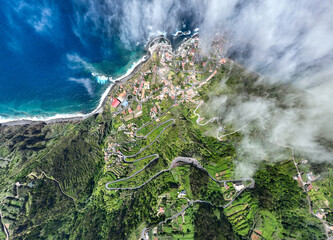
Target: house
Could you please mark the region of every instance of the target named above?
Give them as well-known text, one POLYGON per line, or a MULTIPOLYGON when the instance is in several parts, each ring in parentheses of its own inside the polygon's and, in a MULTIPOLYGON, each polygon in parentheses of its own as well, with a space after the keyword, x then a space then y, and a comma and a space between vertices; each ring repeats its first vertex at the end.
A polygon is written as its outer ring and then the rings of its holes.
POLYGON ((237 192, 242 190, 245 186, 240 182, 233 184, 234 187, 237 192))
POLYGON ((184 190, 183 190, 179 193, 179 197, 184 197, 186 195, 186 191, 184 190))
POLYGON ((153 108, 152 107, 150 111, 153 112, 157 113, 157 109, 155 105, 153 108))
POLYGON ((311 172, 307 173, 307 177, 309 181, 313 181, 317 178, 312 174, 314 173, 311 172))
POLYGON ((130 108, 129 107, 128 111, 130 114, 134 111, 130 108))
POLYGON ((126 101, 123 101, 121 105, 125 107, 127 107, 129 103, 127 102, 129 101, 124 100, 126 101))
POLYGON ((113 97, 113 101, 111 105, 115 108, 117 108, 120 103, 120 101, 118 99, 114 98, 113 97))
POLYGON ((333 226, 327 226, 327 227, 331 233, 332 231, 333 233, 333 226))
POLYGON ((258 240, 262 239, 261 235, 262 237, 262 232, 258 230, 256 230, 252 233, 251 238, 251 240, 258 240))
POLYGON ((139 87, 139 91, 141 91, 143 87, 144 83, 142 81, 139 87))
POLYGON ((301 161, 302 164, 306 164, 308 161, 309 160, 303 159, 301 161))
POLYGON ((309 191, 313 188, 313 187, 314 186, 310 183, 311 184, 308 184, 306 188, 308 192, 309 191))
POLYGON ((158 212, 158 214, 163 213, 164 213, 164 208, 163 207, 159 207, 158 212))
POLYGON ((323 219, 325 216, 325 212, 318 212, 315 214, 318 218, 323 219))
POLYGON ((134 89, 133 94, 136 94, 138 90, 137 86, 136 88, 135 86, 134 89))
POLYGON ((144 88, 146 89, 150 89, 150 83, 148 82, 144 82, 144 88))
POLYGON ((125 97, 126 97, 126 91, 124 90, 118 97, 117 99, 121 102, 123 102, 125 97))
POLYGON ((142 92, 141 98, 143 101, 145 94, 145 89, 143 89, 142 92))
POLYGON ((226 60, 225 59, 221 59, 220 62, 220 64, 222 64, 226 63, 226 60))
POLYGON ((227 182, 224 182, 224 186, 226 190, 230 189, 230 187, 225 183, 227 182))

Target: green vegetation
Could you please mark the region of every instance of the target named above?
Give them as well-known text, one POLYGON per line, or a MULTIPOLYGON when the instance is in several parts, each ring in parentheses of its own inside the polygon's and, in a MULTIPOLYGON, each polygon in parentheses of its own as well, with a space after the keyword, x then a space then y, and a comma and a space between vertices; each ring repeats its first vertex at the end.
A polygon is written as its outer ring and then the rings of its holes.
POLYGON ((264 211, 260 211, 263 223, 262 230, 263 234, 274 236, 272 239, 284 239, 288 238, 305 239, 324 239, 323 227, 319 220, 313 216, 309 214, 305 195, 301 188, 297 187, 297 182, 292 179, 292 175, 296 173, 292 170, 293 162, 286 162, 272 166, 264 166, 255 174, 256 186, 253 191, 253 195, 258 199, 259 207, 264 211), (269 219, 272 223, 269 227, 265 219, 269 219))
MULTIPOLYGON (((285 157, 283 163, 262 163, 255 175, 255 188, 246 190, 238 195, 232 182, 219 184, 212 180, 206 173, 191 165, 178 165, 147 182, 153 176, 163 170, 169 169, 171 162, 178 156, 196 158, 212 177, 218 180, 235 179, 235 161, 242 157, 236 149, 243 136, 239 133, 232 134, 221 141, 215 137, 219 125, 215 122, 202 126, 196 124, 197 116, 193 113, 200 100, 208 101, 213 96, 228 94, 228 105, 241 93, 262 95, 263 90, 281 93, 279 88, 265 89, 260 85, 252 84, 258 77, 229 62, 218 67, 216 73, 209 82, 198 89, 199 93, 189 101, 183 101, 169 110, 176 101, 169 96, 158 101, 159 92, 142 104, 142 113, 125 122, 123 113, 114 116, 115 109, 107 102, 103 112, 80 122, 29 125, 25 126, 0 126, 0 156, 12 160, 4 163, 0 161, 0 201, 6 197, 0 207, 12 239, 138 239, 143 228, 149 227, 148 236, 160 239, 249 239, 254 230, 260 231, 264 239, 324 239, 324 233, 320 221, 309 213, 305 194, 292 177, 296 174, 294 166, 286 152, 281 150, 285 157), (147 183, 137 190, 106 190, 105 184, 134 174, 146 168, 132 178, 110 184, 109 187, 135 187, 147 183), (175 215, 196 199, 211 203, 195 203, 189 206, 183 214, 164 224, 160 222, 175 215), (151 132, 147 138, 133 140, 133 132, 147 123, 137 134, 142 137, 151 132), (112 154, 113 151, 119 151, 128 156, 126 164, 120 155, 112 154), (159 121, 153 120, 152 108, 155 107, 159 121), (227 208, 220 207, 235 199, 227 208), (221 79, 226 79, 222 88, 221 79)), ((173 84, 180 85, 181 89, 204 80, 211 76, 216 63, 205 55, 206 67, 196 62, 195 67, 202 72, 188 82, 183 81, 191 74, 174 70, 167 74, 173 84)), ((327 221, 333 222, 332 203, 332 170, 329 170, 323 179, 313 184, 320 189, 313 197, 317 208, 324 207, 328 212, 327 221)), ((133 87, 139 87, 140 74, 138 73, 123 86, 117 86, 112 94, 116 96, 126 89, 133 93, 133 87)), ((155 65, 162 67, 159 54, 154 53, 153 58, 142 67, 142 71, 152 71, 155 65)), ((198 111, 206 123, 213 116, 203 105, 198 111)), ((154 74, 147 74, 142 78, 150 82, 157 79, 154 74)), ((260 134, 251 124, 251 134, 255 137, 260 134)), ((135 111, 140 104, 134 101, 132 107, 135 111)), ((184 67, 191 70, 193 66, 187 63, 184 67)), ((155 88, 162 84, 158 82, 151 85, 155 88)), ((5 237, 4 232, 0 232, 0 240, 5 237)), ((183 61, 184 57, 178 57, 177 61, 183 61)))

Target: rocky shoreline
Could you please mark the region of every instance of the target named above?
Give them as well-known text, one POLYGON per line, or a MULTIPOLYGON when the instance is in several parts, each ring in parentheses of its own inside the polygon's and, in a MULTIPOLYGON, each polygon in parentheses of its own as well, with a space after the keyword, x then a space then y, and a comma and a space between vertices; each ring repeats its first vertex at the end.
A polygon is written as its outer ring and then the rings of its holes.
POLYGON ((44 123, 45 124, 49 124, 61 122, 72 122, 81 121, 89 117, 102 112, 110 94, 115 87, 119 84, 123 84, 124 83, 135 75, 137 71, 141 69, 142 65, 148 61, 150 59, 151 55, 148 49, 149 46, 151 42, 155 40, 157 38, 153 38, 147 43, 145 48, 146 52, 146 54, 137 65, 133 69, 130 73, 122 77, 115 81, 113 85, 107 90, 106 89, 107 94, 105 94, 104 98, 96 109, 90 113, 79 116, 64 117, 54 118, 43 120, 38 120, 22 119, 14 120, 2 123, 0 123, 0 126, 4 126, 25 125, 35 125, 44 123))

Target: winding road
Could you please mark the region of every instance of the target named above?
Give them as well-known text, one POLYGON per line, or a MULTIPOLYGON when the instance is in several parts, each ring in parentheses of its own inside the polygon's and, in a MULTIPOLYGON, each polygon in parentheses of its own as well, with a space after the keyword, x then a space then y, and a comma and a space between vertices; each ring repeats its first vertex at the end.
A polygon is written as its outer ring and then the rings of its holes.
POLYGON ((301 172, 299 171, 298 164, 295 159, 295 154, 294 147, 284 145, 278 142, 277 137, 275 140, 275 144, 280 146, 291 150, 292 155, 292 159, 296 169, 298 177, 300 180, 301 181, 303 190, 307 197, 308 205, 309 209, 309 213, 316 217, 316 218, 320 220, 324 227, 327 239, 331 239, 329 236, 329 232, 328 225, 325 221, 317 216, 313 211, 311 199, 309 195, 304 182, 302 178, 301 172))
MULTIPOLYGON (((137 190, 143 187, 154 179, 180 165, 186 164, 191 165, 204 172, 215 182, 221 184, 225 184, 229 182, 239 182, 248 181, 251 183, 235 193, 235 197, 225 205, 220 206, 216 206, 210 202, 198 199, 199 200, 191 200, 184 198, 189 202, 182 210, 171 217, 157 224, 158 225, 165 223, 179 216, 186 211, 187 208, 196 203, 201 203, 220 208, 225 208, 231 205, 238 196, 244 191, 249 188, 253 188, 255 184, 254 178, 244 178, 232 180, 217 180, 204 168, 198 160, 194 158, 178 156, 170 163, 169 168, 160 171, 138 186, 132 187, 112 187, 110 185, 128 180, 136 176, 145 170, 154 162, 159 159, 159 155, 157 153, 147 156, 131 161, 127 161, 126 159, 135 157, 144 151, 157 141, 157 140, 167 128, 175 123, 175 119, 170 119, 158 125, 145 135, 143 136, 138 136, 138 132, 153 122, 158 116, 159 118, 165 114, 179 102, 176 97, 173 105, 161 114, 144 124, 134 132, 135 139, 131 141, 126 141, 118 144, 118 146, 123 144, 130 143, 145 139, 160 127, 167 124, 154 140, 148 145, 140 149, 137 153, 130 155, 126 155, 119 151, 111 152, 111 154, 115 154, 121 156, 124 163, 129 163, 129 164, 141 161, 145 159, 153 157, 153 159, 140 170, 127 177, 111 181, 105 184, 105 188, 108 190, 137 190)), ((194 84, 189 88, 184 90, 176 88, 177 92, 186 91, 199 87, 213 76, 213 74, 206 79, 198 83, 194 84)), ((195 108, 194 114, 198 116, 197 123, 202 126, 214 121, 218 121, 217 117, 212 118, 202 125, 200 122, 200 115, 195 112, 197 110, 201 103, 195 108)), ((154 50, 152 44, 159 39, 167 39, 164 37, 160 37, 149 43, 149 51, 151 54, 154 50)), ((144 228, 141 233, 141 239, 147 239, 147 233, 150 228, 144 228)), ((141 103, 145 102, 152 97, 152 93, 148 98, 143 101, 140 101, 136 98, 135 100, 141 103)), ((171 51, 163 49, 174 56, 178 56, 171 51)), ((159 71, 158 72, 161 78, 165 78, 159 71)), ((195 73, 195 68, 193 68, 193 72, 195 73)), ((165 86, 161 88, 168 87, 169 86, 165 86)))

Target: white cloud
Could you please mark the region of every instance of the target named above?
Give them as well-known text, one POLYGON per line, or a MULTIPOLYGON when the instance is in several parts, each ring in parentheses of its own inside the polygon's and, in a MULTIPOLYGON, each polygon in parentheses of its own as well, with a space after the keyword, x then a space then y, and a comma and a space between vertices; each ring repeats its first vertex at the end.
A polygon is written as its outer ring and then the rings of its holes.
POLYGON ((91 82, 92 81, 88 78, 69 78, 69 81, 75 82, 83 85, 86 89, 89 95, 93 95, 94 93, 91 82))
POLYGON ((66 54, 67 64, 69 68, 74 69, 84 68, 90 71, 91 72, 96 72, 95 69, 92 64, 89 63, 81 57, 76 53, 74 53, 68 54, 70 53, 66 54))
POLYGON ((17 2, 17 5, 11 6, 14 10, 16 16, 27 22, 36 32, 44 34, 51 34, 55 26, 55 22, 57 21, 58 15, 58 10, 53 2, 45 0, 41 2, 40 1, 36 2, 34 1, 30 2, 21 0, 17 2))
POLYGON ((42 8, 40 11, 39 15, 36 15, 34 16, 30 19, 28 21, 34 28, 37 32, 43 32, 47 30, 51 30, 53 26, 52 19, 52 12, 50 8, 42 8))

